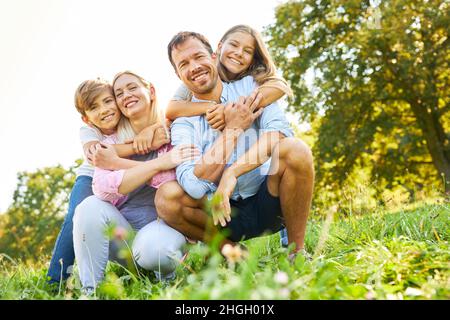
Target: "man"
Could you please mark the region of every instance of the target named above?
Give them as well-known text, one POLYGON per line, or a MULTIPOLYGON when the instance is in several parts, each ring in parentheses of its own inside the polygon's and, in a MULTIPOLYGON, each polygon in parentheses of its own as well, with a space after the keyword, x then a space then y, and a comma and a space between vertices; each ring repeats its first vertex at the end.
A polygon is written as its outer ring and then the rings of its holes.
POLYGON ((172 144, 195 144, 200 150, 203 156, 195 161, 186 162, 177 167, 177 181, 164 184, 158 191, 155 199, 159 215, 171 226, 194 240, 208 240, 210 234, 206 233, 208 217, 203 209, 205 199, 216 193, 221 201, 213 216, 215 226, 219 224, 229 232, 228 239, 235 242, 259 236, 266 232, 274 233, 280 230, 284 224, 287 228, 289 243, 295 243, 295 252, 303 250, 306 225, 311 203, 314 178, 313 159, 309 147, 299 139, 295 138, 283 113, 276 103, 254 112, 262 96, 255 91, 256 86, 253 78, 247 77, 229 84, 221 81, 217 73, 216 58, 206 38, 198 33, 190 32, 181 32, 172 39, 168 46, 169 58, 178 76, 193 94, 193 101, 208 101, 225 104, 224 111, 226 126, 222 132, 212 129, 204 116, 184 117, 175 120, 171 128, 172 144), (231 208, 236 213, 231 217, 231 208))

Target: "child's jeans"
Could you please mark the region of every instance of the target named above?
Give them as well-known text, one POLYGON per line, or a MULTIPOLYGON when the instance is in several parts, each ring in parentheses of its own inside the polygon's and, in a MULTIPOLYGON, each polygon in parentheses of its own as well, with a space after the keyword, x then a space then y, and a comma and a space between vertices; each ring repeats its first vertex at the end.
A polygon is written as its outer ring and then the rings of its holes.
POLYGON ((67 279, 69 275, 67 272, 68 267, 73 266, 75 257, 73 243, 73 218, 76 206, 86 198, 93 195, 92 188, 92 177, 88 176, 78 176, 72 189, 70 196, 68 211, 57 239, 56 241, 47 275, 49 283, 56 283, 63 279, 67 279))

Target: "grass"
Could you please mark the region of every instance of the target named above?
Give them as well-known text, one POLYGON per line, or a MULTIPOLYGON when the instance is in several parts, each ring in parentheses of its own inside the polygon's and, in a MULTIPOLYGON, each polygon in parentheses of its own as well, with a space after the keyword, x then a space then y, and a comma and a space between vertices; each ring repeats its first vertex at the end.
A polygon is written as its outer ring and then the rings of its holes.
MULTIPOLYGON (((440 203, 418 204, 388 212, 381 209, 362 215, 351 214, 342 219, 339 212, 330 211, 325 218, 313 216, 308 223, 306 249, 314 256, 310 262, 300 255, 291 263, 287 257, 288 250, 280 247, 278 234, 246 241, 249 251, 248 258, 232 264, 206 245, 191 245, 189 257, 177 270, 177 278, 171 282, 159 283, 152 274, 137 276, 113 262, 108 265, 106 278, 92 298, 101 299, 450 299, 449 256, 449 230, 450 204, 441 201, 440 203), (209 254, 209 259, 203 258, 209 254)), ((58 287, 50 287, 45 281, 47 257, 32 265, 19 264, 5 256, 0 256, 0 299, 83 299, 78 278, 76 274, 58 287)))

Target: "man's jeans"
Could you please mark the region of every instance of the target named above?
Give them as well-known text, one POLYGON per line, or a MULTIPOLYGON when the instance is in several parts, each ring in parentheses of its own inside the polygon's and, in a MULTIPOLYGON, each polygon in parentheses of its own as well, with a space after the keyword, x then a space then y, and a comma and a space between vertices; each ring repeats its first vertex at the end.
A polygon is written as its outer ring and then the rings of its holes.
POLYGON ((88 176, 80 176, 77 177, 70 196, 68 211, 57 239, 55 245, 47 276, 50 277, 49 283, 55 283, 68 278, 70 274, 67 273, 68 267, 73 266, 75 257, 73 242, 73 218, 76 207, 86 198, 93 195, 92 188, 92 177, 88 176))

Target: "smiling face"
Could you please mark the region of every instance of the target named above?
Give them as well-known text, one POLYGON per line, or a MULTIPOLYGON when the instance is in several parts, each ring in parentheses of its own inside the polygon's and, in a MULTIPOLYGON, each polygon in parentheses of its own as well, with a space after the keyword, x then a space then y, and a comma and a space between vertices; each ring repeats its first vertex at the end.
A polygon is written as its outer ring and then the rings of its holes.
POLYGON ((85 111, 85 116, 83 116, 83 120, 88 124, 96 126, 99 129, 105 134, 111 134, 115 132, 117 126, 121 116, 120 112, 117 107, 115 99, 110 90, 106 89, 95 98, 92 104, 87 107, 85 111))
POLYGON ((174 66, 175 66, 177 74, 190 91, 191 91, 199 98, 200 98, 213 92, 217 85, 218 80, 218 76, 216 64, 216 59, 215 55, 211 55, 200 40, 191 37, 174 48, 171 53, 174 66))
POLYGON ((151 91, 136 77, 133 75, 124 73, 115 80, 113 88, 118 107, 125 117, 132 119, 140 117, 150 110, 152 95, 151 91))
POLYGON ((254 37, 248 33, 239 31, 237 31, 229 35, 223 42, 219 43, 218 47, 220 54, 220 61, 227 71, 229 79, 234 79, 240 74, 248 69, 253 61, 256 43, 254 37))

